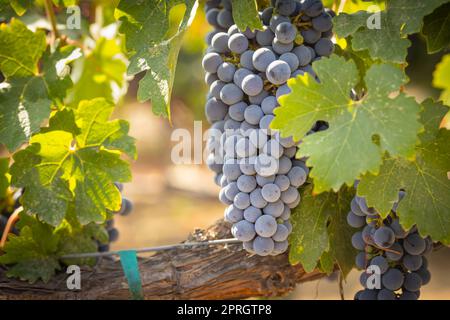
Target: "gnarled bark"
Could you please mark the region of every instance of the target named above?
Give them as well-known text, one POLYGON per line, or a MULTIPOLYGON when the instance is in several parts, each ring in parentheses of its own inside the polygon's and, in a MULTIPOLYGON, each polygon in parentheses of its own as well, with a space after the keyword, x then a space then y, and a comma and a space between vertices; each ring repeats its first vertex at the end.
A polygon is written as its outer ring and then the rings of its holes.
MULTIPOLYGON (((261 296, 267 297, 284 295, 292 291, 297 283, 313 280, 324 276, 317 271, 306 273, 300 265, 291 266, 288 261, 287 254, 273 257, 265 257, 251 256, 242 249, 240 244, 203 246, 186 249, 174 249, 157 253, 150 257, 140 259, 139 263, 145 299, 238 299, 261 296)), ((0 270, 0 299, 128 299, 130 295, 119 261, 115 260, 102 259, 95 268, 86 268, 82 269, 81 291, 71 291, 67 289, 66 281, 67 275, 63 273, 59 274, 46 284, 42 282, 31 284, 26 282, 8 278, 0 270)), ((230 237, 229 228, 223 221, 219 221, 206 230, 198 230, 189 236, 188 241, 203 241, 230 237)))

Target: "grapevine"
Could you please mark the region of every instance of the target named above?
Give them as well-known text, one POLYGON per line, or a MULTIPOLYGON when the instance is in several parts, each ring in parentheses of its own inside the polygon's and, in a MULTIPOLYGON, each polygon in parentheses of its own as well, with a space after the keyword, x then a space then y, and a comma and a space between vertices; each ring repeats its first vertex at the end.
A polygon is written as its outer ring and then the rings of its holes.
MULTIPOLYGON (((180 297, 221 297, 219 292, 201 293, 214 277, 227 293, 223 298, 250 298, 245 292, 263 296, 288 293, 299 280, 339 273, 341 297, 345 280, 353 269, 358 269, 361 288, 354 296, 354 300, 416 300, 427 296, 438 274, 431 275, 432 251, 450 246, 450 53, 449 12, 450 0, 151 0, 87 1, 80 0, 0 1, 0 254, 0 298, 9 298, 8 284, 27 281, 30 287, 61 285, 67 266, 96 267, 107 264, 106 270, 116 270, 118 260, 101 258, 131 253, 170 251, 153 257, 150 263, 139 261, 152 292, 160 292, 158 279, 179 286, 180 297), (132 182, 132 162, 138 159, 136 143, 119 107, 133 100, 150 106, 154 116, 165 118, 175 134, 181 118, 199 117, 207 123, 203 165, 218 187, 216 200, 225 206, 222 219, 204 232, 198 230, 184 244, 168 245, 143 244, 140 249, 114 250, 122 239, 117 217, 130 215, 134 205, 127 195, 126 183, 132 182), (232 280, 242 286, 246 263, 262 273, 247 281, 256 288, 225 290, 232 280), (262 279, 282 279, 278 284, 260 289, 262 279), (239 272, 234 273, 232 264, 215 268, 216 259, 233 262, 239 272), (429 86, 422 71, 432 63, 429 86), (191 260, 201 265, 201 275, 190 266, 191 260), (159 265, 154 275, 149 267, 159 265), (164 276, 157 272, 171 270, 164 276)), ((113 293, 124 283, 113 282, 113 293)), ((161 296, 175 298, 162 289, 161 296)))

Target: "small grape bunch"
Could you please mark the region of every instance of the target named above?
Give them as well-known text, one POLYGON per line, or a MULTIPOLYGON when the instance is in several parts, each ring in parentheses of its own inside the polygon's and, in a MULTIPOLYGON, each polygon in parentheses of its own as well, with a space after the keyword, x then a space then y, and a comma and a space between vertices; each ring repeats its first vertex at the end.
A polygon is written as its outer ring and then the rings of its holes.
MULTIPOLYGON (((114 218, 110 218, 105 223, 105 228, 108 233, 109 238, 109 242, 104 244, 98 243, 98 252, 106 252, 110 250, 110 244, 117 241, 119 237, 119 231, 114 225, 114 218)), ((133 209, 133 203, 127 198, 122 195, 122 202, 120 210, 113 213, 122 216, 128 216, 133 209)), ((123 188, 123 184, 119 183, 115 183, 115 185, 122 194, 123 188)))
MULTIPOLYGON (((307 1, 283 0, 272 1, 272 5, 259 13, 264 26, 262 30, 241 30, 233 23, 231 2, 227 0, 211 0, 206 2, 206 19, 214 28, 207 37, 208 48, 202 62, 203 67, 206 72, 205 81, 209 87, 205 111, 208 121, 212 124, 207 145, 209 152, 207 165, 215 174, 215 183, 221 187, 218 199, 228 206, 225 211, 225 221, 230 222, 233 236, 242 241, 245 249, 251 253, 263 256, 281 254, 288 249, 288 236, 293 229, 289 220, 292 211, 300 202, 299 188, 306 182, 309 170, 304 161, 295 158, 299 144, 290 137, 281 137, 279 132, 271 129, 270 125, 274 118, 274 110, 279 107, 280 97, 291 92, 286 82, 291 78, 308 73, 315 78, 311 63, 332 54, 334 46, 332 40, 332 11, 325 8, 320 0, 307 1)), ((310 131, 326 130, 326 123, 317 123, 310 131)))
POLYGON ((351 203, 351 210, 348 214, 347 219, 348 224, 355 228, 362 228, 362 230, 355 233, 352 238, 352 244, 354 248, 361 251, 356 257, 355 265, 358 269, 365 270, 372 266, 376 266, 381 274, 381 288, 368 288, 368 279, 370 274, 365 271, 361 274, 360 280, 361 284, 365 289, 358 292, 355 296, 355 300, 417 300, 420 295, 420 288, 431 280, 427 260, 425 256, 433 249, 433 243, 430 237, 424 238, 420 236, 416 226, 407 231, 401 226, 400 221, 396 213, 398 205, 405 195, 405 191, 399 191, 399 201, 394 204, 389 216, 383 219, 375 209, 367 206, 365 198, 356 196, 351 203))

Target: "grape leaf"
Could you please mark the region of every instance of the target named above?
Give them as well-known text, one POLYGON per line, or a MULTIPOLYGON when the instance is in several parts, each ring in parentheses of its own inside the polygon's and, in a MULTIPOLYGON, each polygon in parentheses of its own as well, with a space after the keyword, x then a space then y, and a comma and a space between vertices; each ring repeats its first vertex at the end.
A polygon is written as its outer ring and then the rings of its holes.
MULTIPOLYGON (((318 195, 313 195, 311 185, 302 190, 302 200, 299 206, 293 210, 292 221, 293 227, 293 231, 289 239, 290 245, 289 259, 291 264, 301 263, 306 272, 312 272, 316 267, 319 259, 333 260, 338 264, 344 274, 348 274, 353 265, 355 251, 351 246, 351 237, 353 232, 346 222, 346 215, 350 209, 349 204, 354 192, 348 188, 344 188, 337 193, 325 193, 318 195)), ((329 260, 327 270, 330 271, 329 260)))
POLYGON ((426 39, 427 45, 427 49, 430 54, 438 52, 447 48, 450 46, 450 2, 437 9, 431 14, 424 18, 424 25, 422 29, 422 33, 426 39))
POLYGON ((280 98, 281 106, 274 111, 276 116, 271 127, 280 130, 282 136, 293 136, 296 141, 302 140, 297 157, 308 157, 307 163, 312 169, 310 175, 314 180, 314 191, 318 193, 332 189, 336 191, 345 183, 350 186, 361 175, 368 171, 376 173, 381 165, 383 154, 387 151, 394 157, 413 158, 418 135, 421 128, 419 117, 420 105, 412 98, 401 93, 390 99, 389 94, 398 90, 407 80, 405 74, 399 69, 389 64, 375 64, 368 70, 364 79, 367 87, 367 94, 361 101, 354 101, 349 98, 350 91, 359 81, 358 72, 354 62, 335 55, 328 59, 324 59, 314 63, 313 67, 320 80, 320 84, 308 74, 289 80, 288 84, 291 89, 291 93, 280 98), (306 135, 311 128, 318 120, 327 121, 330 126, 328 130, 306 135))
POLYGON ((417 148, 417 155, 415 161, 409 161, 387 157, 380 169, 379 175, 368 174, 363 177, 358 186, 358 194, 366 198, 369 206, 375 207, 383 216, 387 216, 393 204, 397 199, 399 190, 403 188, 406 192, 405 198, 400 202, 397 210, 401 223, 408 229, 416 223, 422 236, 432 236, 434 241, 440 241, 446 244, 450 244, 450 180, 448 176, 450 169, 450 131, 439 128, 440 121, 448 109, 440 104, 428 100, 423 103, 425 109, 422 115, 422 120, 427 130, 419 135, 421 143, 417 148))
POLYGON ((441 94, 440 99, 446 105, 450 106, 450 54, 448 54, 443 57, 442 61, 438 64, 435 71, 433 75, 433 86, 443 90, 441 94))
POLYGON ((33 133, 39 130, 40 124, 50 115, 50 108, 53 103, 60 105, 67 91, 73 84, 69 74, 67 65, 81 55, 80 50, 72 46, 59 47, 50 53, 50 48, 46 49, 45 34, 40 31, 34 33, 26 28, 25 24, 13 18, 10 25, 1 25, 0 30, 0 69, 6 77, 6 81, 0 84, 0 141, 11 151, 15 150, 30 138, 33 133), (42 59, 42 71, 38 67, 38 63, 42 59))
POLYGON ((351 35, 353 39, 352 43, 353 49, 357 51, 368 50, 373 57, 389 62, 404 63, 407 55, 407 49, 412 43, 406 39, 407 35, 419 32, 422 26, 423 17, 431 13, 438 7, 450 0, 430 0, 426 1, 416 0, 387 0, 386 9, 378 13, 371 13, 361 11, 351 15, 343 13, 334 18, 335 28, 334 30, 339 37, 347 37, 351 35), (368 22, 369 17, 374 17, 378 15, 380 22, 379 28, 371 26, 368 22))
POLYGON ((44 31, 38 31, 34 33, 27 28, 20 20, 12 19, 9 25, 5 24, 0 24, 0 69, 6 78, 14 76, 17 77, 26 77, 38 74, 38 62, 46 48, 46 39, 44 31))
MULTIPOLYGON (((97 250, 97 241, 104 240, 105 236, 105 231, 103 227, 92 223, 86 226, 82 226, 76 223, 71 225, 68 220, 64 220, 60 226, 56 228, 38 220, 36 216, 21 212, 19 221, 16 226, 20 231, 19 235, 10 234, 3 250, 4 254, 0 256, 0 264, 10 265, 6 274, 9 277, 16 277, 33 283, 40 279, 47 283, 54 274, 56 270, 61 270, 61 265, 59 259, 62 255, 73 253, 93 252, 97 250)), ((61 262, 76 264, 91 265, 96 261, 92 259, 69 259, 61 262)))
POLYGON ((89 100, 97 97, 101 97, 117 103, 126 89, 126 74, 127 66, 124 60, 121 56, 121 48, 117 43, 116 39, 108 39, 102 37, 96 40, 96 45, 92 52, 82 60, 80 59, 75 66, 75 72, 80 69, 81 76, 76 83, 71 94, 72 95, 71 104, 77 105, 82 100, 89 100))
POLYGON ((7 190, 9 186, 9 180, 7 175, 9 167, 9 159, 7 158, 0 158, 0 199, 5 198, 7 193, 7 190))
POLYGON ((32 283, 41 278, 44 282, 48 282, 51 277, 55 274, 55 270, 59 270, 60 266, 57 259, 53 254, 57 251, 59 237, 54 234, 52 227, 22 212, 17 226, 20 230, 20 237, 10 233, 4 249, 4 253, 0 258, 0 263, 5 264, 14 264, 7 272, 8 277, 16 277, 27 280, 32 283))
POLYGON ((30 146, 14 155, 15 162, 11 168, 12 184, 26 189, 21 200, 25 209, 38 215, 40 219, 53 226, 58 226, 67 214, 70 206, 74 206, 78 221, 82 224, 86 224, 92 221, 101 222, 105 219, 107 210, 112 211, 118 211, 121 204, 121 195, 113 183, 130 181, 131 175, 128 163, 120 158, 122 152, 134 158, 136 154, 134 140, 128 136, 129 124, 122 120, 107 121, 115 107, 102 98, 89 101, 82 101, 76 111, 66 111, 66 115, 58 116, 59 112, 54 115, 58 120, 50 122, 50 126, 41 133, 34 135, 30 141, 30 146), (69 128, 75 128, 74 124, 70 123, 71 119, 75 119, 78 130, 74 132, 63 131, 60 127, 69 128), (67 116, 71 112, 75 112, 75 117, 67 116))
POLYGON ((119 31, 125 35, 127 49, 131 55, 128 75, 134 75, 146 71, 145 76, 139 81, 138 100, 142 102, 152 99, 153 113, 170 118, 170 99, 175 72, 176 64, 183 34, 194 18, 199 3, 194 0, 168 0, 162 1, 150 0, 145 2, 137 0, 121 0, 116 10, 115 15, 122 23, 119 31), (180 4, 185 4, 186 10, 175 35, 168 35, 169 27, 169 15, 172 8, 180 4))
POLYGON ((249 27, 252 31, 259 28, 261 30, 263 27, 262 23, 259 17, 258 11, 257 4, 255 0, 232 0, 232 8, 233 18, 237 27, 241 30, 245 30, 249 27))

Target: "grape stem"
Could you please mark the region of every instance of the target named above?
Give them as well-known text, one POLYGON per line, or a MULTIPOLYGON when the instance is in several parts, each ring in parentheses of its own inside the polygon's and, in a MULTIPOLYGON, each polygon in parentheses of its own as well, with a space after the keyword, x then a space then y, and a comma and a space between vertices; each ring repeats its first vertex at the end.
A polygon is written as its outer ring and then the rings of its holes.
POLYGON ((57 29, 57 25, 56 18, 55 14, 53 10, 53 6, 51 0, 45 0, 44 2, 46 14, 50 22, 52 29, 52 44, 59 36, 59 34, 57 29))
POLYGON ((8 235, 15 224, 19 219, 19 213, 23 211, 23 207, 21 206, 14 211, 9 218, 5 227, 2 237, 0 241, 0 249, 4 249, 3 248, 6 242, 7 238, 8 235))

